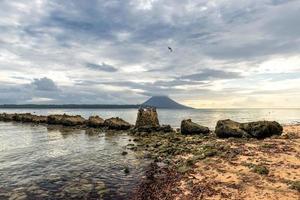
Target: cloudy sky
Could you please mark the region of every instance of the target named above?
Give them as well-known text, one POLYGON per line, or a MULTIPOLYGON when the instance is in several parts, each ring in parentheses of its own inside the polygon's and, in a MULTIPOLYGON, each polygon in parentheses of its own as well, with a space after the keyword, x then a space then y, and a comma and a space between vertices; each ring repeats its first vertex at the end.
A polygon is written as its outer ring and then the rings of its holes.
POLYGON ((300 0, 71 0, 0 0, 0 104, 9 103, 59 103, 136 104, 142 102, 153 95, 166 95, 186 105, 202 108, 259 107, 300 107, 300 0), (173 52, 168 51, 168 46, 172 47, 173 52))

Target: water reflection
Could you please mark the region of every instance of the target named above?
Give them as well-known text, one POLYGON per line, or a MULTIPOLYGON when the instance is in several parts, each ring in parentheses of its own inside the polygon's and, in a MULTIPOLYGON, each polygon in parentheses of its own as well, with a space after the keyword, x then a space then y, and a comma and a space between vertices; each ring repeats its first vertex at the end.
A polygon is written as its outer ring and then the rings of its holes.
POLYGON ((138 159, 133 151, 129 151, 126 156, 121 155, 128 143, 132 143, 132 138, 125 133, 105 133, 98 130, 75 130, 71 128, 63 129, 56 127, 35 126, 27 124, 5 123, 0 122, 0 199, 16 198, 35 199, 44 199, 48 197, 52 199, 78 199, 85 198, 96 199, 102 197, 105 199, 117 198, 122 199, 127 198, 131 190, 136 186, 138 179, 143 175, 143 167, 147 165, 147 161, 138 159), (130 169, 130 173, 125 175, 124 171, 125 166, 130 169))

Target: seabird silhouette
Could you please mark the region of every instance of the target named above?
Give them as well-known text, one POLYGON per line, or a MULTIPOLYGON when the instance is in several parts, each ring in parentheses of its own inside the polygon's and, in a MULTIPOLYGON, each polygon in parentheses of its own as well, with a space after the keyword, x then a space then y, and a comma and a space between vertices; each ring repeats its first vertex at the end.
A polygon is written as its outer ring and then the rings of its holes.
POLYGON ((173 52, 173 49, 170 47, 167 48, 171 51, 169 52, 173 52))

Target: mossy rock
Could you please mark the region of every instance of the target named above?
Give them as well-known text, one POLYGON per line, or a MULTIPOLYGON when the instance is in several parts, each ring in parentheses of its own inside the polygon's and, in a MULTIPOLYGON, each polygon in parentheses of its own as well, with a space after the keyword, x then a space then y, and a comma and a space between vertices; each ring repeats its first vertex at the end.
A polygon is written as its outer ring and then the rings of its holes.
POLYGON ((298 191, 299 193, 300 191, 300 181, 292 181, 290 185, 290 188, 298 191))

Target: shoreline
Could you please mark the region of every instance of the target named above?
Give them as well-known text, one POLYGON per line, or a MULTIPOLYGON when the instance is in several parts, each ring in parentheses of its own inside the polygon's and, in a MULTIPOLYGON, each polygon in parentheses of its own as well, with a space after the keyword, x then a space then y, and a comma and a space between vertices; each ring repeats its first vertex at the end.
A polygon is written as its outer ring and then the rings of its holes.
MULTIPOLYGON (((93 134, 104 131, 122 132, 132 136, 137 144, 126 148, 139 154, 144 158, 153 160, 145 172, 145 177, 141 180, 137 190, 133 192, 132 200, 153 199, 257 199, 265 198, 271 199, 294 199, 300 197, 300 125, 284 125, 283 135, 274 135, 263 139, 249 138, 221 138, 217 137, 215 132, 211 132, 207 135, 199 134, 184 135, 177 131, 156 131, 157 129, 147 132, 148 129, 141 131, 132 131, 134 127, 121 119, 114 123, 104 125, 105 120, 97 121, 98 125, 91 127, 87 120, 82 121, 81 116, 56 115, 51 115, 64 119, 62 123, 49 123, 49 121, 37 122, 28 120, 28 116, 35 120, 36 115, 26 114, 11 114, 6 121, 21 122, 32 124, 39 124, 60 129, 77 129, 92 130, 93 134), (287 191, 290 195, 289 198, 284 195, 287 191), (279 168, 282 172, 277 172, 279 168), (287 177, 282 177, 282 173, 287 177)), ((1 122, 3 119, 3 113, 0 118, 1 122)), ((45 121, 45 116, 38 116, 43 118, 45 121)))
MULTIPOLYGON (((199 156, 199 152, 191 152, 187 149, 179 154, 175 153, 171 158, 160 156, 160 160, 156 160, 158 164, 153 163, 146 173, 151 174, 150 178, 147 176, 142 182, 133 199, 135 200, 150 199, 181 199, 185 200, 196 199, 269 199, 271 200, 282 199, 292 200, 300 198, 300 125, 284 125, 284 133, 280 136, 275 136, 263 140, 251 139, 239 139, 233 138, 229 140, 213 138, 191 138, 187 139, 190 145, 198 143, 198 147, 210 145, 212 148, 208 151, 206 156, 199 156), (161 164, 165 159, 170 161, 168 165, 161 164)), ((179 143, 178 147, 182 146, 179 143)))

